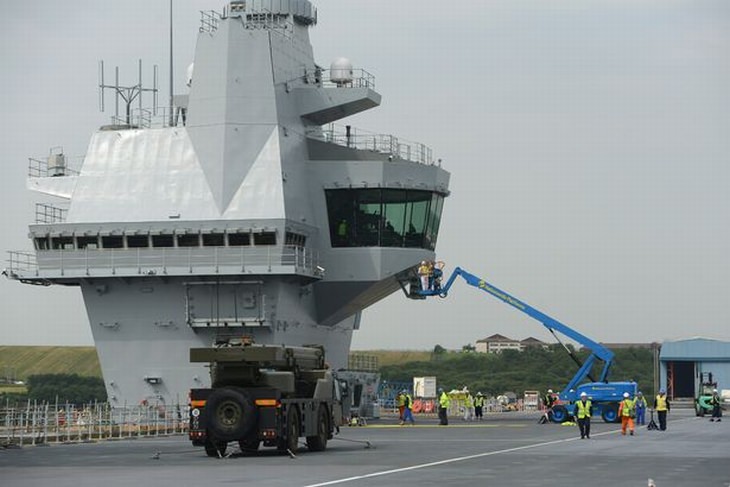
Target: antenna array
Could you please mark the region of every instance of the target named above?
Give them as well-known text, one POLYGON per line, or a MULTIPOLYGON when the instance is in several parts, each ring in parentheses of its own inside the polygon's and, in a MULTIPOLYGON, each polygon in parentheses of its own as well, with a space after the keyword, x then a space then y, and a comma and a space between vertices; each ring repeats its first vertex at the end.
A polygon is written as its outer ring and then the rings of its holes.
POLYGON ((119 66, 115 67, 115 81, 114 85, 105 84, 105 76, 104 61, 99 61, 99 103, 101 113, 105 111, 105 94, 106 90, 112 90, 115 94, 115 122, 119 120, 119 110, 120 100, 125 104, 125 121, 126 125, 132 125, 131 112, 131 107, 135 100, 138 102, 140 111, 142 110, 142 94, 145 92, 152 92, 153 98, 153 113, 157 116, 158 96, 158 65, 153 65, 153 88, 147 88, 143 87, 142 77, 142 60, 138 60, 138 83, 130 86, 123 86, 119 84, 119 66))

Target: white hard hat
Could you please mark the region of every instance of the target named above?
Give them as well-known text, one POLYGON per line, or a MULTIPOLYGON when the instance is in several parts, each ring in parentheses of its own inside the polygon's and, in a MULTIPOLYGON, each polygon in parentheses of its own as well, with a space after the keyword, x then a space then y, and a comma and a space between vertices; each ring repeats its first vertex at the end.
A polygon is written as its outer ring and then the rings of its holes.
POLYGON ((623 395, 624 398, 628 398, 630 396, 628 392, 624 392, 623 395))
POLYGON ((713 389, 713 392, 716 393, 719 391, 717 389, 713 389))
POLYGON ((552 389, 548 389, 548 391, 547 392, 552 394, 553 392, 553 390, 552 389))
POLYGON ((587 393, 585 392, 581 392, 580 396, 582 397, 587 396, 587 393))

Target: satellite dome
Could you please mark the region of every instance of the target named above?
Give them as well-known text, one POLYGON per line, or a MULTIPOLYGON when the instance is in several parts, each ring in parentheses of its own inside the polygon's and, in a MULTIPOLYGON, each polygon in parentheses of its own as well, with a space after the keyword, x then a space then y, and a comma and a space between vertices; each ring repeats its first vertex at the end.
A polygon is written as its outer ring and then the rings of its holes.
POLYGON ((330 80, 340 86, 346 84, 351 83, 353 79, 353 70, 352 63, 346 58, 342 57, 337 59, 330 64, 330 80))

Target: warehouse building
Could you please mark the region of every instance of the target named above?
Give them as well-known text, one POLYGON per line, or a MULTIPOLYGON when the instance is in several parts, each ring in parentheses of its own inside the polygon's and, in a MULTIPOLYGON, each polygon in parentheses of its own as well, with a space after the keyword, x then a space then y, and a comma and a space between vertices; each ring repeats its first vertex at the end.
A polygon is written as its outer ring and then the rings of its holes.
POLYGON ((717 382, 719 390, 730 389, 730 342, 698 337, 692 339, 664 342, 659 356, 660 366, 660 384, 665 388, 670 399, 694 398, 704 374, 712 373, 713 380, 717 382))

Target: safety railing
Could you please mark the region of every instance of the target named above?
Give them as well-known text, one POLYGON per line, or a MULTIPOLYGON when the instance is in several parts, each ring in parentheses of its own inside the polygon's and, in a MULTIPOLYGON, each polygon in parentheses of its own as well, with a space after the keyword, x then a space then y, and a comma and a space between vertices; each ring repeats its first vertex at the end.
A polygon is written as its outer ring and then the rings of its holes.
POLYGON ((307 132, 307 137, 359 150, 367 150, 388 155, 395 159, 399 159, 429 165, 434 163, 432 150, 427 146, 421 143, 405 140, 389 134, 379 134, 370 132, 350 126, 341 126, 333 123, 320 128, 313 129, 307 132))
POLYGON ((368 88, 374 90, 375 88, 375 76, 367 71, 359 68, 352 70, 352 79, 343 80, 338 70, 335 70, 336 76, 334 80, 332 77, 333 70, 322 70, 321 84, 324 86, 332 86, 342 88, 368 88))
POLYGON ((267 9, 246 10, 244 6, 243 10, 235 3, 225 7, 222 13, 212 10, 204 11, 200 11, 201 17, 199 32, 204 33, 212 33, 218 30, 220 22, 224 19, 231 17, 241 17, 245 29, 265 29, 274 32, 282 33, 290 38, 294 29, 294 25, 289 15, 279 13, 275 13, 267 9))
POLYGON ((187 115, 187 109, 183 107, 157 107, 153 108, 134 108, 130 109, 129 120, 124 116, 110 116, 111 125, 107 129, 121 130, 150 129, 184 126, 187 115))
POLYGON ((93 403, 79 406, 71 404, 42 402, 29 402, 24 406, 10 406, 9 402, 0 409, 0 447, 14 446, 18 447, 54 443, 70 443, 97 440, 103 440, 183 434, 188 430, 188 404, 165 405, 164 403, 139 405, 131 407, 112 407, 107 403, 93 403))
POLYGON ((199 28, 199 32, 212 33, 216 31, 221 20, 223 16, 219 12, 212 10, 205 11, 200 11, 201 17, 201 24, 199 28))
POLYGON ((32 178, 36 177, 51 177, 74 176, 79 174, 79 170, 77 168, 81 167, 84 157, 80 156, 81 157, 66 158, 66 163, 62 166, 53 166, 49 165, 48 159, 44 159, 28 158, 29 162, 28 167, 28 177, 32 178))
POLYGON ((36 203, 35 208, 35 223, 40 224, 52 224, 65 222, 68 210, 67 208, 64 208, 50 204, 44 203, 36 203))
POLYGON ((9 278, 20 279, 86 276, 180 274, 222 274, 259 273, 286 274, 293 273, 312 276, 320 276, 322 272, 318 257, 311 249, 290 246, 272 247, 199 247, 123 249, 39 250, 35 253, 16 251, 9 252, 8 265, 9 278))
POLYGON ((17 274, 36 274, 38 267, 35 253, 24 251, 9 251, 7 260, 8 266, 6 272, 10 273, 9 277, 15 278, 17 274))
POLYGON ((303 75, 285 82, 290 86, 303 85, 314 85, 327 87, 348 88, 364 88, 375 89, 375 76, 364 69, 352 69, 352 76, 347 79, 343 79, 341 75, 341 70, 337 70, 335 74, 335 79, 332 78, 332 70, 316 69, 312 71, 307 70, 303 75))

